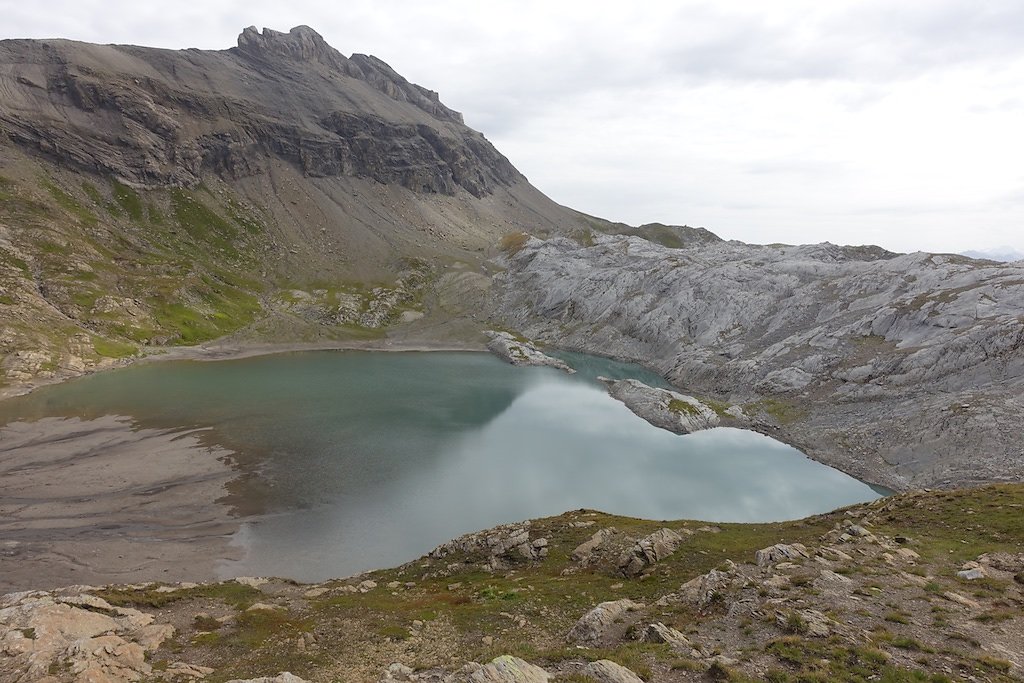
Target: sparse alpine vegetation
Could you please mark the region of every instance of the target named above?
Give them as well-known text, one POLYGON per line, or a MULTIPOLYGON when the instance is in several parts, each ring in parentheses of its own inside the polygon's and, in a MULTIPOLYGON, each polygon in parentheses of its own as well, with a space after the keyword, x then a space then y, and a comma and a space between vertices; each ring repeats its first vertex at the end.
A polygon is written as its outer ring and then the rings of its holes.
POLYGON ((598 672, 612 662, 648 681, 885 681, 1020 680, 1024 612, 1024 552, 1024 485, 999 485, 967 491, 915 492, 795 522, 750 525, 644 521, 584 511, 483 531, 443 545, 428 556, 397 568, 309 586, 276 579, 244 579, 218 584, 111 586, 82 594, 79 589, 5 598, 0 625, 9 654, 0 658, 0 672, 16 671, 31 651, 47 653, 33 660, 60 680, 71 680, 73 669, 133 670, 150 680, 176 680, 188 670, 191 680, 220 681, 290 672, 308 681, 460 681, 462 663, 495 661, 495 667, 547 672, 556 681, 603 681, 598 672), (98 615, 111 620, 112 637, 137 646, 144 657, 75 646, 64 632, 98 615), (641 571, 634 573, 632 563, 642 554, 641 571), (59 621, 51 605, 63 605, 59 621))

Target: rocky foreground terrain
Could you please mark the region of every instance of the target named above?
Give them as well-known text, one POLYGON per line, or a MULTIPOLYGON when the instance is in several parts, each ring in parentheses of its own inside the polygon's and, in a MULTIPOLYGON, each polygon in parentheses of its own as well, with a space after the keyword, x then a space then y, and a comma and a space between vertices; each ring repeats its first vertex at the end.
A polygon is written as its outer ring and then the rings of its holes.
POLYGON ((556 517, 496 528, 457 539, 402 567, 314 585, 264 578, 243 578, 219 584, 141 584, 16 593, 0 598, 0 681, 223 681, 227 680, 491 683, 686 681, 1019 681, 1024 668, 1024 485, 998 485, 968 491, 911 493, 796 522, 753 525, 639 521, 582 510, 556 517))

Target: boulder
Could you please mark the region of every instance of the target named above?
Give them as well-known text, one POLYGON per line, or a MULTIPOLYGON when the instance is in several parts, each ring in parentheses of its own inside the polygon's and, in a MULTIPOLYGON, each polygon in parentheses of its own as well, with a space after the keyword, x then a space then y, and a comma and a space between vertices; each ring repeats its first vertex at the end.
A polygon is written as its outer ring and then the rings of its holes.
POLYGON ((659 622, 648 625, 643 634, 643 642, 668 644, 672 649, 682 653, 688 653, 692 647, 690 641, 680 632, 659 622))
POLYGON ((734 574, 713 569, 706 574, 694 578, 683 585, 678 596, 685 601, 696 605, 701 609, 705 608, 721 597, 724 591, 731 586, 734 574))
POLYGON ((643 605, 628 599, 615 600, 601 603, 582 616, 568 633, 567 637, 570 642, 586 645, 594 645, 599 643, 604 637, 612 625, 618 621, 628 613, 642 609, 643 605))
POLYGON ((596 531, 590 539, 582 543, 575 548, 571 555, 573 561, 584 563, 589 560, 593 552, 607 540, 615 534, 616 530, 613 526, 596 531))
POLYGON ((234 679, 226 683, 309 683, 305 680, 288 672, 282 672, 275 676, 269 676, 250 679, 234 679))
POLYGON ((794 544, 778 544, 756 551, 755 556, 755 561, 758 566, 765 566, 784 561, 805 559, 811 557, 806 547, 798 543, 794 544))
POLYGON ((800 634, 812 637, 826 638, 832 633, 832 626, 834 622, 818 610, 805 609, 787 613, 776 612, 776 621, 779 626, 788 631, 798 628, 800 634))
POLYGON ((140 680, 152 674, 146 655, 154 651, 175 632, 169 624, 155 624, 152 616, 133 609, 115 606, 96 596, 64 590, 51 593, 35 591, 10 594, 0 598, 0 650, 5 656, 0 659, 0 680, 39 680, 47 678, 51 669, 66 670, 82 681, 140 680))
POLYGON ((490 567, 496 569, 515 562, 525 560, 539 560, 549 553, 547 538, 530 539, 530 522, 521 524, 505 525, 463 536, 436 547, 430 554, 432 558, 441 559, 456 553, 473 554, 481 554, 485 556, 490 567))
POLYGON ((643 683, 641 678, 632 671, 616 663, 609 660, 599 660, 590 663, 583 669, 582 674, 586 677, 590 678, 601 683, 643 683))
MULTIPOLYGON (((444 678, 444 683, 548 683, 551 677, 546 671, 519 658, 509 655, 503 655, 496 658, 486 665, 481 665, 477 663, 469 663, 460 670, 444 678)), ((414 676, 408 680, 415 680, 414 676)))
POLYGON ((636 576, 650 566, 674 553, 683 540, 681 535, 667 528, 663 528, 638 541, 633 547, 622 554, 617 565, 625 576, 636 576))
POLYGON ((957 572, 957 576, 961 579, 971 581, 986 578, 988 575, 982 567, 974 567, 972 568, 964 569, 957 572))

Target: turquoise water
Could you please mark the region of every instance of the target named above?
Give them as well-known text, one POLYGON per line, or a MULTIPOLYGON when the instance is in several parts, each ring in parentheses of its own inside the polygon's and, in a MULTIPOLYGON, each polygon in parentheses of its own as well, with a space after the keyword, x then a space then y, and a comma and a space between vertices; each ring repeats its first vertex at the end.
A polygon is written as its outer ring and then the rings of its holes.
POLYGON ((652 427, 609 396, 593 378, 599 374, 661 381, 641 368, 576 354, 564 356, 581 370, 575 377, 547 368, 514 368, 485 353, 306 352, 218 362, 161 362, 98 374, 0 403, 0 422, 52 415, 130 415, 146 426, 211 427, 209 439, 235 450, 242 468, 252 474, 232 499, 243 510, 261 511, 248 519, 236 539, 248 551, 243 561, 224 564, 224 575, 280 575, 310 582, 404 562, 459 534, 502 523, 587 508, 652 519, 699 519, 711 521, 770 521, 796 518, 879 497, 869 486, 807 458, 797 450, 754 432, 723 428, 681 437, 652 427))

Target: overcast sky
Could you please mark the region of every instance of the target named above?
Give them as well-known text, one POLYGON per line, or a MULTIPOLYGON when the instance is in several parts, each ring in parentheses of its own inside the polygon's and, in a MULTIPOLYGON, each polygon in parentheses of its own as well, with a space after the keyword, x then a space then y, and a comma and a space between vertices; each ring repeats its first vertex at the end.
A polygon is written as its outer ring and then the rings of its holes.
POLYGON ((241 28, 250 25, 286 30, 301 23, 314 27, 339 51, 375 54, 412 81, 432 89, 494 143, 540 189, 559 202, 592 214, 634 224, 655 221, 706 227, 722 236, 752 242, 876 243, 895 250, 959 251, 1008 245, 1024 252, 1024 3, 1019 0, 776 0, 624 3, 529 0, 506 2, 359 0, 332 2, 309 0, 210 0, 172 3, 137 0, 0 0, 0 37, 65 37, 95 42, 217 49, 232 47, 241 28))

